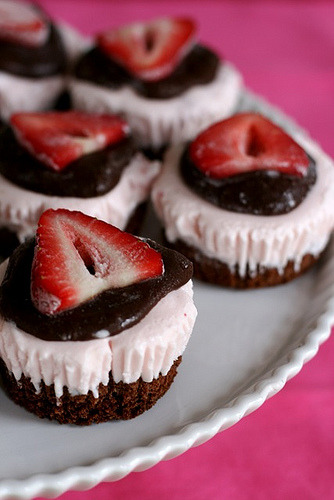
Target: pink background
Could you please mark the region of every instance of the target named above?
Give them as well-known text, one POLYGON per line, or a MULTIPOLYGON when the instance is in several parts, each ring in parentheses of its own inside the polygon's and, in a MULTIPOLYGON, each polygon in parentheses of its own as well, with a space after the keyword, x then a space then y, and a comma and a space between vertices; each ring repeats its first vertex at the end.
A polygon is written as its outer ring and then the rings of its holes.
MULTIPOLYGON (((267 402, 257 411, 203 445, 167 462, 163 462, 148 471, 131 474, 117 483, 103 483, 87 492, 70 492, 60 496, 61 500, 157 499, 268 499, 334 499, 334 337, 321 347, 317 356, 277 395, 267 402)), ((71 0, 41 0, 41 4, 56 18, 65 20, 89 34, 125 22, 169 14, 190 14, 198 20, 201 40, 214 48, 237 65, 249 87, 283 109, 307 129, 329 154, 334 155, 334 3, 330 1, 205 1, 189 1, 71 0)))

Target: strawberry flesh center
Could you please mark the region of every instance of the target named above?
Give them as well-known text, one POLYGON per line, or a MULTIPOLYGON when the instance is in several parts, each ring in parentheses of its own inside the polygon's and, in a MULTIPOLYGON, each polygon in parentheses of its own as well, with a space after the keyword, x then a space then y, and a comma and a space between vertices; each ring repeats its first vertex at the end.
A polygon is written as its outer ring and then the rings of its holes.
POLYGON ((12 127, 19 142, 42 163, 53 170, 60 171, 65 168, 68 164, 85 155, 104 148, 123 139, 129 133, 129 128, 126 122, 117 116, 89 114, 77 111, 67 112, 31 113, 19 113, 12 115, 11 120, 12 127))
POLYGON ((124 67, 131 73, 144 80, 151 81, 159 80, 169 75, 180 61, 190 49, 195 31, 195 25, 193 21, 189 19, 175 18, 165 18, 146 23, 136 23, 117 29, 108 31, 97 36, 97 42, 101 50, 124 67))
POLYGON ((221 178, 258 170, 268 170, 302 177, 306 175, 309 164, 308 157, 302 148, 280 128, 262 116, 253 113, 238 114, 231 118, 213 125, 198 136, 190 146, 190 156, 196 167, 212 178, 221 178))
POLYGON ((153 249, 145 242, 108 224, 78 212, 73 212, 63 209, 57 210, 48 210, 41 216, 37 233, 37 242, 32 269, 31 296, 36 307, 42 314, 54 314, 76 306, 88 300, 107 289, 124 287, 140 281, 161 275, 163 271, 163 262, 160 253, 153 249))

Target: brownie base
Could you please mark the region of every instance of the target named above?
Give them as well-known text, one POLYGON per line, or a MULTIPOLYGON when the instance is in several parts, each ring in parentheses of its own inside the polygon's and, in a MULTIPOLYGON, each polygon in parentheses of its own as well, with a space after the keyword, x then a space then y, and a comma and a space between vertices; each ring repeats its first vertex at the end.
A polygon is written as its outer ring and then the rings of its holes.
POLYGON ((17 404, 39 417, 57 421, 62 424, 74 424, 82 426, 114 420, 126 420, 134 418, 151 408, 166 392, 171 386, 182 358, 181 355, 174 363, 166 375, 162 375, 150 382, 145 382, 140 378, 135 382, 128 384, 121 382, 115 383, 110 371, 108 385, 99 384, 99 397, 95 398, 90 390, 87 395, 78 395, 72 396, 65 386, 63 394, 60 398, 56 397, 53 384, 48 387, 42 380, 39 393, 37 393, 30 379, 22 375, 18 382, 13 374, 9 372, 4 362, 0 359, 0 372, 2 376, 4 387, 10 398, 17 404))
POLYGON ((294 269, 294 261, 290 260, 281 272, 276 268, 269 268, 258 265, 256 271, 250 271, 249 266, 247 266, 245 275, 240 275, 238 266, 237 264, 233 272, 228 265, 214 258, 210 258, 194 247, 187 244, 181 240, 171 243, 164 237, 166 245, 180 252, 193 262, 194 270, 194 277, 200 280, 221 286, 242 289, 249 289, 266 287, 279 285, 290 281, 302 274, 312 266, 320 258, 310 254, 305 254, 297 271, 294 269))

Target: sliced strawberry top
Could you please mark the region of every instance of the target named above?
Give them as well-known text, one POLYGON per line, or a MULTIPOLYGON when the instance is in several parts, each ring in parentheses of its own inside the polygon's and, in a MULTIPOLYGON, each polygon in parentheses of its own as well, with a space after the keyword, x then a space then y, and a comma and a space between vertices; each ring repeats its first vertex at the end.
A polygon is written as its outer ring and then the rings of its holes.
POLYGON ((60 171, 73 161, 84 155, 104 148, 123 139, 129 132, 129 125, 118 116, 91 114, 78 111, 69 111, 67 112, 25 113, 18 113, 11 116, 11 124, 18 140, 24 147, 40 161, 56 171, 60 171))
POLYGON ((306 175, 309 164, 309 160, 304 150, 288 135, 280 128, 266 118, 256 113, 246 113, 237 115, 213 125, 200 134, 190 145, 190 157, 197 168, 210 177, 219 179, 247 172, 259 170, 269 170, 301 177, 306 175))
POLYGON ((37 9, 32 5, 22 2, 18 2, 14 0, 0 0, 0 39, 28 46, 40 46, 46 42, 49 32, 49 28, 48 24, 37 9))
POLYGON ((175 68, 181 59, 186 55, 192 44, 196 28, 195 24, 192 20, 184 18, 164 18, 145 23, 136 23, 119 28, 110 30, 97 36, 97 42, 102 51, 123 66, 131 73, 144 80, 159 80, 169 75, 175 68))
POLYGON ((37 240, 32 268, 31 287, 31 295, 34 305, 41 313, 51 315, 76 306, 88 300, 106 289, 124 287, 140 281, 162 275, 163 271, 163 261, 160 253, 150 247, 147 243, 132 235, 122 231, 111 225, 81 213, 62 209, 55 210, 49 209, 40 217, 37 233, 37 240))

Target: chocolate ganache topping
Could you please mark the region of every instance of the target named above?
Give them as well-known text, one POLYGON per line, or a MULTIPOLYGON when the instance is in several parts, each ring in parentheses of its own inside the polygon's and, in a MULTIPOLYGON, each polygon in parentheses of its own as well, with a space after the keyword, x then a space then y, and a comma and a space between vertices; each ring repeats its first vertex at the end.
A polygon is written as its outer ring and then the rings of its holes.
POLYGON ((13 183, 28 190, 54 196, 88 198, 102 195, 110 191, 118 182, 122 173, 135 153, 136 148, 132 139, 128 137, 99 151, 85 155, 71 163, 59 173, 48 168, 25 149, 16 139, 12 130, 8 127, 0 131, 0 174, 13 183))
POLYGON ((195 192, 205 200, 223 209, 234 212, 257 215, 280 215, 288 213, 298 206, 305 198, 316 181, 316 168, 314 160, 310 157, 307 174, 303 177, 281 173, 272 170, 266 171, 261 170, 234 175, 220 179, 216 179, 206 175, 197 168, 190 158, 188 145, 183 153, 180 164, 181 174, 186 184, 195 192))
POLYGON ((215 77, 219 64, 219 59, 212 51, 207 48, 200 45, 195 45, 191 51, 186 55, 178 66, 169 76, 158 81, 145 81, 135 77, 128 72, 115 61, 103 53, 98 48, 94 48, 84 55, 78 62, 75 68, 75 76, 80 79, 113 89, 117 89, 126 86, 130 86, 140 95, 147 98, 156 99, 168 99, 179 95, 195 85, 201 85, 210 83, 215 77))
POLYGON ((28 78, 41 78, 65 72, 67 64, 65 50, 60 36, 54 25, 50 23, 50 31, 48 39, 45 44, 39 47, 31 47, 3 40, 0 40, 0 70, 18 76, 28 78))
POLYGON ((192 263, 182 255, 147 239, 150 246, 162 254, 164 265, 164 272, 162 276, 146 280, 123 288, 109 289, 99 294, 90 300, 76 307, 51 316, 40 313, 33 305, 30 294, 31 272, 35 243, 33 239, 21 245, 16 249, 10 258, 5 276, 0 288, 0 312, 6 321, 12 321, 22 330, 38 338, 51 341, 82 341, 97 338, 94 334, 102 329, 108 331, 111 337, 138 323, 164 296, 188 282, 192 275, 192 263))

